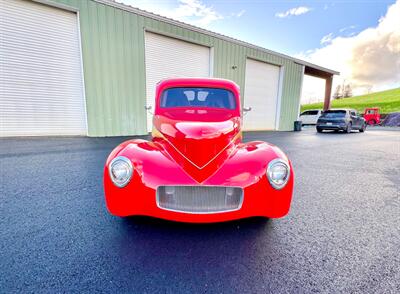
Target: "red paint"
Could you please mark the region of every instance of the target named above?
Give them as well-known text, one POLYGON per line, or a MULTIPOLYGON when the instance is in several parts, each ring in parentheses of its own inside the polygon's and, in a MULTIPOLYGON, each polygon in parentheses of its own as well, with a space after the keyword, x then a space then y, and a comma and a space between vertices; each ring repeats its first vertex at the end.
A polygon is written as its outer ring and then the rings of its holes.
POLYGON ((379 108, 366 108, 364 114, 364 118, 366 122, 370 125, 380 124, 380 117, 379 108))
POLYGON ((173 79, 160 82, 157 86, 155 114, 153 121, 155 136, 152 141, 136 140, 127 141, 118 146, 107 159, 104 172, 104 184, 107 207, 112 214, 119 216, 144 215, 184 222, 218 222, 254 216, 281 217, 287 214, 289 210, 293 191, 294 176, 292 165, 289 182, 282 190, 273 189, 266 176, 266 167, 272 159, 281 158, 290 162, 280 148, 264 142, 242 143, 241 129, 242 121, 240 109, 240 97, 238 85, 230 81, 217 79, 173 79), (242 207, 238 211, 211 214, 189 214, 164 210, 156 206, 156 188, 164 185, 187 185, 232 186, 244 188, 244 199, 242 207), (172 108, 164 109, 159 107, 159 97, 165 89, 176 87, 211 87, 229 89, 237 100, 237 108, 233 110, 210 108, 172 108), (108 165, 117 155, 122 155, 130 159, 134 167, 132 179, 125 187, 119 188, 114 185, 108 175, 108 165))

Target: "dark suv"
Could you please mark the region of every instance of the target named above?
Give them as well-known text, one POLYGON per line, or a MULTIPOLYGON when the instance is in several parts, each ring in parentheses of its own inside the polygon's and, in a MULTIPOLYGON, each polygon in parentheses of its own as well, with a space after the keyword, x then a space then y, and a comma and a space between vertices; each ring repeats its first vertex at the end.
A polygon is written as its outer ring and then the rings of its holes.
POLYGON ((358 115, 355 110, 339 109, 329 110, 323 112, 319 118, 316 125, 317 132, 321 133, 324 130, 332 130, 337 131, 342 130, 349 134, 353 129, 361 131, 359 132, 364 132, 366 128, 366 123, 365 119, 358 115))

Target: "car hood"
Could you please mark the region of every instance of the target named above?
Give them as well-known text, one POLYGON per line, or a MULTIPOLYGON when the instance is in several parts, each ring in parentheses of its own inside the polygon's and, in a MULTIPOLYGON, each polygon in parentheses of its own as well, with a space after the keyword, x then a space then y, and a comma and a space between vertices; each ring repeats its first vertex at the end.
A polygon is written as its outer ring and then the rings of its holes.
POLYGON ((153 133, 154 141, 163 144, 164 148, 177 163, 198 182, 202 182, 214 173, 223 163, 227 159, 234 149, 236 144, 241 141, 240 122, 240 117, 233 117, 225 120, 213 121, 184 121, 178 120, 164 116, 155 116, 154 121, 154 129, 153 133))

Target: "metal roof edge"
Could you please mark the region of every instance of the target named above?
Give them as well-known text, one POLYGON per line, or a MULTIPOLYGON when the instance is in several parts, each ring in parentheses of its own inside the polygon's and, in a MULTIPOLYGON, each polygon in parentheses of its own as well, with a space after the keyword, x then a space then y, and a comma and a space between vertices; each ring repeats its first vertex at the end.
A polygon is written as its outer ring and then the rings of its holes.
POLYGON ((339 75, 340 73, 340 72, 326 68, 303 60, 292 57, 290 58, 296 63, 319 70, 329 73, 333 75, 339 75))
POLYGON ((198 27, 179 21, 166 17, 150 12, 137 8, 133 7, 129 5, 117 2, 114 0, 91 0, 98 3, 110 6, 133 13, 160 21, 170 24, 178 26, 185 29, 215 37, 221 39, 254 49, 258 50, 281 57, 292 61, 298 64, 310 67, 329 73, 333 75, 338 75, 341 74, 337 71, 333 70, 299 59, 268 49, 259 46, 243 41, 218 33, 198 27))

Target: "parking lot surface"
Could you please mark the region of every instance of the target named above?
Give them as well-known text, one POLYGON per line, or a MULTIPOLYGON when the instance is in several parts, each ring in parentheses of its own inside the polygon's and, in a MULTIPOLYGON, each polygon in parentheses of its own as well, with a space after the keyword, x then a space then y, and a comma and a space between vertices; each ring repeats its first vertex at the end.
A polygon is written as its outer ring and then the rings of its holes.
POLYGON ((282 293, 329 292, 400 293, 400 132, 378 129, 360 133, 343 134, 329 133, 317 134, 312 128, 301 132, 255 132, 244 135, 246 140, 265 140, 280 146, 293 162, 296 175, 295 191, 290 214, 284 218, 267 220, 256 218, 217 224, 199 225, 176 223, 142 217, 120 219, 108 214, 104 204, 102 184, 103 165, 108 154, 117 144, 127 138, 31 138, 1 139, 0 144, 0 248, 1 256, 0 279, 0 292, 91 292, 96 291, 120 293, 282 293))

